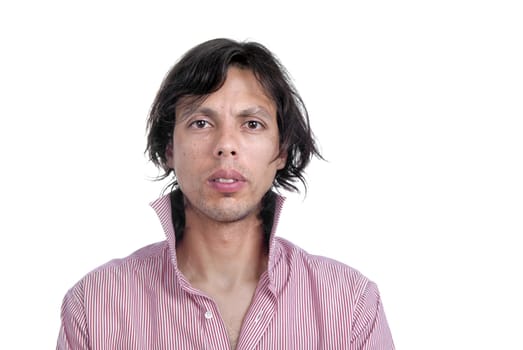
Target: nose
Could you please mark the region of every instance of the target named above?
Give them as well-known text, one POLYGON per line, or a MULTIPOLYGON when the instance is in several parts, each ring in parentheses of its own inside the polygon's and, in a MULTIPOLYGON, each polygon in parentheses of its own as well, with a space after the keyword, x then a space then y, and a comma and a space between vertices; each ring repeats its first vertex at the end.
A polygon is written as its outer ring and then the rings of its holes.
POLYGON ((236 151, 233 150, 229 151, 225 149, 226 150, 220 150, 222 149, 218 150, 217 154, 219 157, 224 156, 230 154, 231 156, 235 156, 236 155, 236 151))
POLYGON ((237 156, 238 152, 238 143, 236 135, 232 131, 228 130, 222 130, 218 135, 216 144, 214 152, 215 156, 220 158, 232 156, 233 157, 237 156))

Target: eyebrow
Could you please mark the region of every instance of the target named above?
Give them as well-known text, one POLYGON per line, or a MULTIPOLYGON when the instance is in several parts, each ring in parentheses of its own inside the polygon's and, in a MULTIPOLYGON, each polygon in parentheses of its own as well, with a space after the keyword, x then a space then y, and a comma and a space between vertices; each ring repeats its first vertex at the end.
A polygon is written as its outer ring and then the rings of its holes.
MULTIPOLYGON (((181 122, 194 114, 200 114, 211 117, 216 117, 218 113, 214 110, 207 107, 203 107, 199 105, 194 105, 181 109, 179 119, 181 122)), ((266 119, 272 119, 271 114, 262 106, 257 105, 242 110, 237 114, 241 117, 258 116, 266 119)))
POLYGON ((273 119, 272 118, 271 114, 263 107, 258 105, 256 106, 250 107, 240 111, 239 115, 242 117, 255 116, 263 117, 264 118, 269 119, 273 119))
POLYGON ((179 121, 182 121, 186 119, 196 113, 212 116, 216 115, 216 112, 209 108, 205 107, 201 107, 201 104, 190 104, 186 106, 181 108, 179 118, 178 116, 179 121))

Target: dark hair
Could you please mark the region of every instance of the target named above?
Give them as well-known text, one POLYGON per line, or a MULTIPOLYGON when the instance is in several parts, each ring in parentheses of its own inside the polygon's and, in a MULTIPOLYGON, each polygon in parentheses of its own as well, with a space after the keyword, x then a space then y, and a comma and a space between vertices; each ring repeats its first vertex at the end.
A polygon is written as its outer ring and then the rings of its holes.
MULTIPOLYGON (((171 208, 171 218, 175 235, 175 241, 177 246, 182 241, 185 231, 185 204, 183 194, 179 188, 169 193, 171 208)), ((274 217, 276 209, 276 195, 273 191, 269 190, 263 197, 261 201, 261 209, 258 217, 262 220, 263 240, 267 253, 269 249, 269 244, 274 222, 274 217)))
MULTIPOLYGON (((148 134, 146 151, 154 164, 164 170, 158 179, 165 179, 174 170, 167 166, 166 150, 171 140, 176 118, 175 109, 182 98, 188 97, 196 101, 218 90, 223 84, 230 66, 251 70, 276 106, 279 133, 280 151, 288 153, 285 167, 277 172, 272 186, 299 192, 295 182, 299 180, 306 187, 304 170, 314 155, 322 159, 309 124, 309 118, 304 103, 294 87, 285 69, 275 56, 264 46, 255 42, 239 42, 228 39, 214 39, 198 45, 187 52, 172 68, 164 79, 153 103, 147 123, 148 134)), ((177 187, 175 175, 171 186, 177 187)))

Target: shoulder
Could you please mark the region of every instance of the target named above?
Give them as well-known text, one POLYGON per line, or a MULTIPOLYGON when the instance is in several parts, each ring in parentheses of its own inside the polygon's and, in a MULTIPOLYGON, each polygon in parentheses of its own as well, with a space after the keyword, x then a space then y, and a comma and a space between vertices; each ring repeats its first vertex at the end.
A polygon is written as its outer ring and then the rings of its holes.
POLYGON ((277 238, 276 246, 280 253, 277 265, 276 281, 282 286, 280 294, 288 304, 299 305, 306 311, 301 315, 312 315, 314 320, 323 320, 323 326, 327 326, 327 332, 334 331, 335 335, 345 334, 355 348, 367 348, 394 349, 394 347, 382 305, 378 286, 358 270, 339 261, 326 257, 310 254, 301 248, 284 239, 277 238))
POLYGON ((140 279, 140 276, 146 276, 150 279, 155 274, 162 270, 161 267, 168 255, 168 245, 166 241, 162 241, 144 247, 123 258, 119 258, 111 260, 86 274, 72 289, 83 289, 95 287, 99 289, 105 286, 110 287, 119 284, 126 284, 135 280, 140 279))
POLYGON ((345 291, 350 290, 352 295, 361 295, 366 290, 375 288, 375 284, 357 269, 334 259, 328 257, 311 254, 298 246, 282 238, 276 237, 277 244, 280 248, 284 262, 288 267, 290 275, 306 277, 306 280, 310 283, 334 290, 345 291))
POLYGON ((155 261, 163 258, 168 246, 166 241, 162 241, 144 247, 123 258, 114 259, 102 265, 90 272, 87 276, 115 272, 119 271, 136 270, 146 268, 147 266, 155 261))

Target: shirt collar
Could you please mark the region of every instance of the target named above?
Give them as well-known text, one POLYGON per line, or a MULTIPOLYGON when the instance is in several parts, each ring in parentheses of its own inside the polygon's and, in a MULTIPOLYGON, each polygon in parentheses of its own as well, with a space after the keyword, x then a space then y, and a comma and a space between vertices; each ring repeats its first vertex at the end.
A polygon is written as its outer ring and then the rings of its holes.
MULTIPOLYGON (((151 206, 156 213, 159 219, 164 232, 165 233, 170 253, 171 261, 173 263, 178 279, 181 283, 190 287, 188 282, 183 276, 178 268, 176 253, 176 241, 174 228, 172 220, 172 210, 171 208, 170 193, 162 196, 150 203, 151 206)), ((268 275, 273 291, 275 286, 275 269, 278 264, 281 257, 281 252, 275 238, 280 215, 286 198, 278 194, 277 193, 274 217, 269 242, 268 275)))

